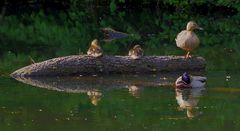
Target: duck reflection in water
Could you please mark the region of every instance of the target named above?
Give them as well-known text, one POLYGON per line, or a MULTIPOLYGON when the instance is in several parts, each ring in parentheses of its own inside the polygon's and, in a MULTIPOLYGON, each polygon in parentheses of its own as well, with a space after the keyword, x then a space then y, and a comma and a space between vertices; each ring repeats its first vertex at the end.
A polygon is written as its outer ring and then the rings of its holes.
POLYGON ((87 94, 88 95, 90 99, 92 104, 96 106, 97 106, 100 100, 101 100, 102 94, 99 90, 91 90, 93 91, 88 91, 87 94))
POLYGON ((137 98, 139 98, 141 94, 142 88, 138 87, 140 86, 134 85, 129 85, 131 86, 127 86, 129 93, 133 96, 137 98))
POLYGON ((185 73, 177 79, 175 83, 176 99, 179 106, 178 109, 184 111, 182 110, 186 110, 187 112, 187 117, 191 119, 198 116, 202 114, 203 113, 198 110, 198 106, 199 99, 202 95, 202 93, 205 89, 205 86, 204 88, 207 79, 206 77, 198 76, 190 76, 189 74, 185 73))

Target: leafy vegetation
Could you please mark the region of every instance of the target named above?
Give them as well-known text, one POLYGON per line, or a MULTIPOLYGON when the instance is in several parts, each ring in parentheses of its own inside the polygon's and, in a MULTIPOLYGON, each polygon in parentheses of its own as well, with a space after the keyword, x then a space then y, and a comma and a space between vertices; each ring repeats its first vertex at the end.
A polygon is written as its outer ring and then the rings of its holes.
MULTIPOLYGON (((5 72, 9 73, 21 66, 28 65, 28 60, 31 56, 36 62, 55 57, 74 54, 85 53, 91 41, 95 38, 102 40, 103 37, 99 29, 103 27, 111 27, 117 30, 131 34, 128 38, 113 41, 109 43, 100 41, 106 54, 115 55, 126 55, 133 41, 143 43, 146 55, 183 55, 185 52, 175 47, 175 40, 176 34, 186 27, 186 23, 190 20, 194 20, 206 30, 197 32, 201 40, 200 48, 192 53, 206 57, 208 64, 208 69, 224 70, 229 68, 234 70, 239 69, 240 55, 237 50, 239 47, 238 41, 240 41, 239 32, 240 32, 239 23, 239 13, 234 14, 230 13, 226 15, 223 11, 217 11, 208 13, 203 15, 196 12, 190 12, 188 8, 176 13, 169 5, 183 6, 189 2, 197 7, 207 2, 203 0, 201 1, 167 1, 163 0, 149 2, 144 0, 139 3, 151 7, 151 3, 158 2, 159 6, 162 3, 167 6, 151 9, 145 8, 140 11, 137 9, 121 9, 124 4, 131 5, 134 1, 121 0, 103 1, 99 2, 71 0, 69 4, 64 3, 67 8, 53 11, 46 10, 42 5, 39 11, 35 11, 16 13, 5 13, 1 20, 0 33, 0 38, 1 42, 0 49, 0 72, 5 72), (89 5, 106 5, 102 7, 93 8, 89 5), (16 59, 20 64, 15 64, 16 59), (84 4, 85 8, 80 8, 84 4), (225 61, 227 58, 228 62, 225 61)), ((214 3, 210 1, 208 4, 213 4, 217 6, 222 6, 231 7, 231 4, 223 1, 219 1, 214 3)), ((206 8, 210 9, 213 7, 204 5, 204 9, 206 8)), ((8 6, 11 10, 11 1, 9 1, 8 6)), ((43 4, 48 1, 38 1, 43 4)), ((238 5, 236 2, 233 6, 238 5)), ((15 3, 18 4, 25 4, 23 3, 15 3)))

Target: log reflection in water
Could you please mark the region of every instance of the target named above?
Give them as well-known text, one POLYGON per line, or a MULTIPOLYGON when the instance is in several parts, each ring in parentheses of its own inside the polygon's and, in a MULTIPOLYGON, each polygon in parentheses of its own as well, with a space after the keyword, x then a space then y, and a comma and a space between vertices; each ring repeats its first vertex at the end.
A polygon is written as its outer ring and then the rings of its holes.
MULTIPOLYGON (((175 80, 179 75, 182 72, 178 73, 167 73, 163 74, 147 75, 119 75, 97 76, 89 76, 67 77, 20 77, 14 78, 17 80, 30 85, 42 88, 44 88, 52 90, 69 92, 74 93, 86 93, 89 91, 96 90, 103 91, 112 89, 127 88, 129 89, 129 92, 135 91, 137 90, 130 88, 134 86, 140 88, 147 87, 172 86, 175 80)), ((195 72, 195 74, 198 74, 203 72, 195 72)))

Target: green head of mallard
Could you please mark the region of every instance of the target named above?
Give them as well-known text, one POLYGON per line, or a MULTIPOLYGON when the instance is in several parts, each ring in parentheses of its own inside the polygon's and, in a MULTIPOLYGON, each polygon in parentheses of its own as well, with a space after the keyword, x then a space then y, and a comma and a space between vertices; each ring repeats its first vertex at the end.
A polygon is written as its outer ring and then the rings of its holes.
POLYGON ((196 22, 192 21, 189 21, 187 24, 186 30, 187 28, 188 31, 192 31, 196 29, 201 30, 203 30, 203 28, 199 26, 196 22))

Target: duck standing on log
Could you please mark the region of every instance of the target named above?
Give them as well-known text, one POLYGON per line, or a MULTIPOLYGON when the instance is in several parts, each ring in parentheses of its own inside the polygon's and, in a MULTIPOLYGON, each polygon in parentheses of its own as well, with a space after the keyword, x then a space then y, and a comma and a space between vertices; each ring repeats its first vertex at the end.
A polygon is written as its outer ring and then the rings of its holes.
POLYGON ((103 56, 103 50, 101 48, 97 39, 94 39, 91 43, 90 47, 87 52, 88 55, 95 57, 99 57, 103 56))
POLYGON ((144 51, 141 47, 141 46, 137 44, 138 45, 136 45, 131 49, 129 51, 128 55, 133 59, 139 59, 144 55, 144 51))
POLYGON ((177 47, 181 48, 182 49, 187 51, 186 58, 190 58, 191 56, 189 55, 191 51, 199 46, 200 42, 199 38, 198 37, 194 32, 195 29, 203 30, 204 29, 200 27, 196 22, 192 21, 188 22, 187 25, 186 30, 181 31, 177 36, 175 40, 176 40, 176 43, 177 47))

